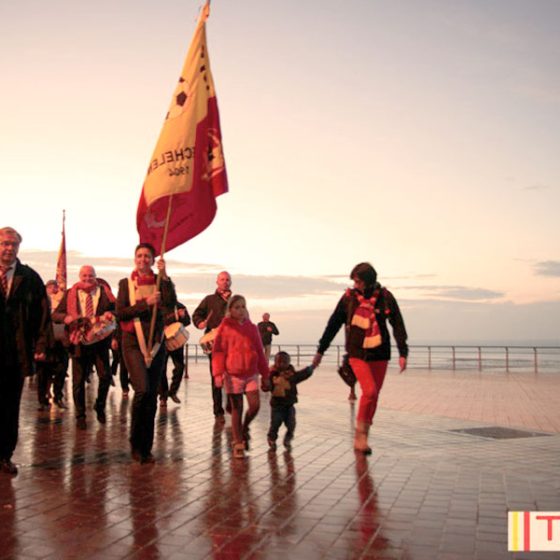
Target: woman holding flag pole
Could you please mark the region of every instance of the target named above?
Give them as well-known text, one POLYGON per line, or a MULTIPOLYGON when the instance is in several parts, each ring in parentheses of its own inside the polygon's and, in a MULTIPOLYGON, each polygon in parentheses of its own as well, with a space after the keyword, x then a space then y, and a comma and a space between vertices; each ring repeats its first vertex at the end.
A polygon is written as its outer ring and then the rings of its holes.
POLYGON ((151 453, 154 435, 154 425, 157 406, 157 391, 165 363, 165 349, 162 343, 164 323, 163 309, 175 306, 177 302, 174 286, 166 273, 164 260, 160 258, 157 263, 158 275, 152 271, 156 254, 154 247, 148 243, 141 243, 136 247, 134 258, 135 268, 129 278, 122 279, 119 283, 116 311, 121 326, 123 355, 134 391, 130 435, 132 458, 141 463, 153 463, 154 459, 151 453))

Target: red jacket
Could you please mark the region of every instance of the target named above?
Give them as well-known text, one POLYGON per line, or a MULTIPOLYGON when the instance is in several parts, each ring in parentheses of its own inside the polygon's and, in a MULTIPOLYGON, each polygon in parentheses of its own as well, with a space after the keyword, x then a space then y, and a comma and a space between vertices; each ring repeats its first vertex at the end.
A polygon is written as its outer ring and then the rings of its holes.
POLYGON ((212 370, 214 377, 220 377, 226 372, 231 375, 247 377, 260 373, 263 379, 269 379, 269 369, 257 327, 248 319, 241 323, 236 320, 226 317, 221 321, 212 350, 212 370))

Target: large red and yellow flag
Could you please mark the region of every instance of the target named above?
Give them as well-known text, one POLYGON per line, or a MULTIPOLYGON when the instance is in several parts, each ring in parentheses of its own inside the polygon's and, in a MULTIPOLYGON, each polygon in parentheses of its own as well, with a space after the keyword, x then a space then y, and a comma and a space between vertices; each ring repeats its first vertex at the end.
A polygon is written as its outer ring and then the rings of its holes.
POLYGON ((187 241, 203 231, 212 221, 216 212, 216 197, 228 191, 227 177, 223 153, 217 101, 207 52, 205 23, 209 15, 209 1, 202 9, 172 101, 147 171, 137 211, 137 226, 141 242, 150 242, 161 254, 164 228, 170 197, 172 201, 170 221, 164 250, 170 250, 187 241))
POLYGON ((62 233, 61 242, 59 250, 57 259, 56 272, 56 281, 58 285, 60 292, 63 293, 66 291, 67 283, 67 257, 66 253, 65 232, 65 213, 63 210, 63 218, 62 233))

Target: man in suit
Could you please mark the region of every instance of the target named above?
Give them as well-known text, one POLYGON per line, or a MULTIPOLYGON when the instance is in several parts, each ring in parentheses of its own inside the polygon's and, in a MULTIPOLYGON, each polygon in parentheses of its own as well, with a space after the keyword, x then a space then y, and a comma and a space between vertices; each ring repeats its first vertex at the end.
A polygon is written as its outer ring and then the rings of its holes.
POLYGON ((17 256, 22 238, 17 231, 9 227, 0 228, 0 472, 16 476, 18 469, 11 459, 17 443, 20 401, 24 382, 24 377, 33 373, 33 362, 45 360, 47 350, 53 339, 48 299, 42 279, 34 270, 20 262, 17 256))
MULTIPOLYGON (((223 271, 218 274, 216 281, 217 288, 215 292, 206 296, 193 313, 193 322, 196 327, 200 329, 205 329, 205 334, 218 327, 225 315, 228 301, 231 296, 231 286, 232 282, 230 274, 226 271, 223 271)), ((213 409, 214 415, 217 420, 224 420, 224 411, 222 397, 222 389, 215 386, 214 378, 212 374, 212 361, 210 353, 209 357, 210 373, 212 387, 213 409)))
POLYGON ((67 291, 57 309, 53 314, 53 319, 57 322, 64 322, 68 329, 71 343, 73 396, 76 413, 77 427, 82 430, 87 428, 86 418, 85 387, 87 374, 95 364, 99 379, 98 394, 94 406, 98 420, 102 425, 106 423, 105 407, 111 379, 109 352, 111 341, 110 336, 92 344, 85 344, 85 339, 81 335, 89 329, 91 325, 101 321, 110 321, 114 319, 115 299, 107 283, 98 283, 94 267, 85 264, 79 271, 79 281, 67 291))

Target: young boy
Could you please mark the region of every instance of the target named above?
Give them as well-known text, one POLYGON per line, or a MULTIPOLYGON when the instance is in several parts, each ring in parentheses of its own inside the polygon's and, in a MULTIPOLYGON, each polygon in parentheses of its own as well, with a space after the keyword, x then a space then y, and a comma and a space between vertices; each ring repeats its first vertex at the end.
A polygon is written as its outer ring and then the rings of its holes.
POLYGON ((271 421, 268 436, 268 440, 270 451, 275 451, 279 428, 284 423, 287 429, 283 443, 287 450, 291 450, 291 442, 293 438, 296 425, 295 403, 297 402, 297 384, 309 378, 313 372, 313 367, 309 366, 300 371, 296 372, 290 362, 290 356, 287 352, 281 351, 275 355, 273 368, 270 373, 271 401, 271 421))

